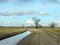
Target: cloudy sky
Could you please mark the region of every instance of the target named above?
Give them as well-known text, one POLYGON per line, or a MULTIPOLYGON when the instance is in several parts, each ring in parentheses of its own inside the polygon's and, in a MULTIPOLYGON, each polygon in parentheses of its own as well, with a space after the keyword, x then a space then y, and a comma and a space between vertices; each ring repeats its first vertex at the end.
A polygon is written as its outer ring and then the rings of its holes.
POLYGON ((44 25, 48 25, 50 23, 55 22, 59 25, 57 26, 60 26, 60 0, 0 0, 0 26, 18 26, 25 25, 29 25, 33 24, 32 17, 36 17, 40 19, 41 19, 41 20, 40 24, 44 25))

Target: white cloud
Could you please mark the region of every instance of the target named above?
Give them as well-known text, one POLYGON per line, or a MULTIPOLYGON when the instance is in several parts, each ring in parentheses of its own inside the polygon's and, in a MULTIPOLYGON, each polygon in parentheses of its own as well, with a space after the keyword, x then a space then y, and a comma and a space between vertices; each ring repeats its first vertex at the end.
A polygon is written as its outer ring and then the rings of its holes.
POLYGON ((4 25, 8 25, 7 26, 11 24, 13 22, 9 21, 5 21, 1 23, 4 25))
POLYGON ((40 12, 40 15, 47 15, 48 13, 44 11, 40 12))
POLYGON ((1 13, 0 11, 0 15, 9 15, 7 16, 14 15, 27 15, 35 13, 32 11, 11 11, 13 12, 9 12, 1 13))
POLYGON ((26 23, 29 24, 33 24, 33 21, 31 20, 26 20, 26 23))
POLYGON ((3 26, 19 26, 19 23, 8 20, 6 20, 0 23, 2 27, 3 26))
POLYGON ((34 0, 13 0, 13 1, 24 2, 29 2, 34 0))
POLYGON ((35 12, 31 11, 24 11, 21 13, 25 15, 29 14, 33 14, 35 12))
POLYGON ((38 12, 39 13, 32 11, 12 11, 10 12, 0 12, 0 15, 7 16, 18 15, 27 15, 34 14, 38 14, 43 16, 48 14, 50 14, 44 11, 38 12))
POLYGON ((55 22, 58 28, 59 26, 60 28, 60 20, 59 20, 55 21, 55 22))
POLYGON ((43 0, 43 3, 47 3, 49 1, 47 0, 43 0))
POLYGON ((7 2, 9 0, 0 0, 0 2, 7 2))
POLYGON ((60 20, 59 20, 57 21, 56 22, 56 23, 60 23, 60 20))
POLYGON ((59 2, 60 2, 60 0, 44 0, 42 1, 46 3, 49 2, 56 2, 54 3, 59 2))

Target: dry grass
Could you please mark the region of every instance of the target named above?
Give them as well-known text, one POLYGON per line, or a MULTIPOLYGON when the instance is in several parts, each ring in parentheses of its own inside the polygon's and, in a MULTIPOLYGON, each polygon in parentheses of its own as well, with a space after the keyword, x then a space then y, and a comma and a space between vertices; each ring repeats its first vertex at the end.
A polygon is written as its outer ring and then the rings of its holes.
MULTIPOLYGON (((51 28, 39 28, 39 30, 48 31, 53 31, 53 29, 51 28)), ((56 32, 60 33, 60 28, 54 28, 54 32, 56 32)))
POLYGON ((8 36, 17 34, 22 32, 26 30, 26 28, 19 28, 18 27, 16 28, 17 27, 13 28, 8 27, 10 28, 0 28, 0 38, 8 37, 8 36))

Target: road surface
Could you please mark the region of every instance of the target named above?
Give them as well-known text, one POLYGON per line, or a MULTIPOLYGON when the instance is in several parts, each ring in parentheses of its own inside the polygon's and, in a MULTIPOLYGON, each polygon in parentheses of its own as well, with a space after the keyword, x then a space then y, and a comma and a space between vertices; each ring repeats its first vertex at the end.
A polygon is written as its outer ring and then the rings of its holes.
POLYGON ((42 30, 38 30, 32 31, 30 30, 32 33, 28 36, 16 44, 19 45, 60 45, 56 43, 58 42, 50 38, 48 34, 47 34, 43 31, 42 30))

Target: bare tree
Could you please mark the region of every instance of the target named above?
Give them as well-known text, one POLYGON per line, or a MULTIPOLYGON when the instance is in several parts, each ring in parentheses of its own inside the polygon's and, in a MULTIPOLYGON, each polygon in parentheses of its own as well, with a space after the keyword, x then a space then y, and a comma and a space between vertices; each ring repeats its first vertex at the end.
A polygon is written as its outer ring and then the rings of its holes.
POLYGON ((40 27, 39 26, 40 19, 39 19, 35 17, 32 18, 34 22, 36 28, 40 27))
POLYGON ((55 26, 56 28, 56 23, 51 23, 50 26, 54 32, 54 30, 55 26))

